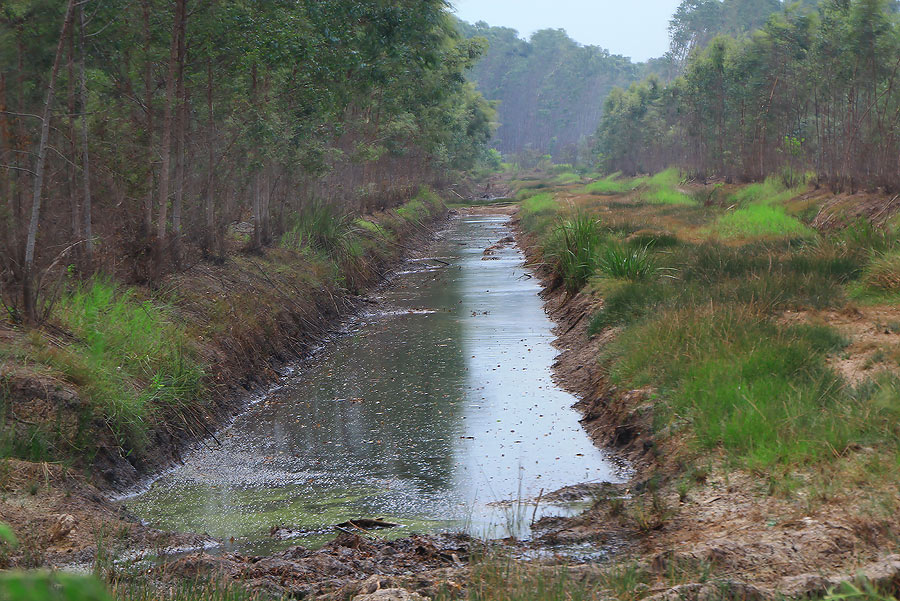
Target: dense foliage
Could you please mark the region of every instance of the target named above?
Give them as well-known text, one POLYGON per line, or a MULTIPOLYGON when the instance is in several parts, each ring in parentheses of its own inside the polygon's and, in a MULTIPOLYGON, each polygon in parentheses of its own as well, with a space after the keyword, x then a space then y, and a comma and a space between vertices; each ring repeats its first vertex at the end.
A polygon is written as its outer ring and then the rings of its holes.
POLYGON ((2 232, 0 283, 25 294, 5 294, 15 313, 21 297, 26 314, 35 318, 40 274, 68 249, 65 261, 88 273, 99 268, 142 281, 181 265, 191 250, 215 257, 223 255, 228 224, 251 221, 248 246, 256 249, 279 239, 291 217, 310 201, 321 200, 351 212, 392 206, 412 197, 422 184, 440 183, 451 170, 471 168, 481 157, 492 132, 493 111, 464 76, 484 51, 484 41, 462 39, 443 0, 361 1, 331 0, 176 0, 170 3, 157 0, 13 0, 0 4, 0 225, 2 232))
POLYGON ((557 162, 576 163, 579 149, 585 154, 590 150, 585 140, 595 131, 602 108, 602 100, 613 87, 626 85, 638 79, 640 67, 625 57, 610 54, 607 50, 594 46, 581 46, 561 30, 548 29, 536 32, 528 41, 522 40, 514 29, 499 27, 491 27, 482 21, 474 25, 460 22, 459 27, 466 37, 487 39, 489 48, 483 59, 472 69, 470 76, 486 98, 497 101, 500 125, 493 144, 504 154, 526 155, 521 158, 527 163, 527 155, 551 154, 557 162))
POLYGON ((777 173, 790 187, 812 170, 820 181, 838 189, 883 187, 890 190, 900 188, 900 90, 896 84, 900 66, 900 21, 890 0, 825 0, 813 11, 799 5, 771 16, 764 26, 749 37, 717 36, 703 49, 692 54, 682 75, 668 86, 653 78, 609 94, 598 132, 598 150, 607 169, 629 173, 655 171, 674 164, 700 175, 715 174, 743 180, 758 179, 777 173))

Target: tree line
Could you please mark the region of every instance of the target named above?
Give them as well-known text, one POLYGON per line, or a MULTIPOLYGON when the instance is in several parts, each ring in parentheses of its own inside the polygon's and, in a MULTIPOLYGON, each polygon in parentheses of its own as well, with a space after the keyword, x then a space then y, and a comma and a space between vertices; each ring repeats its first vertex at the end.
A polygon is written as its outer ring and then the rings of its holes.
POLYGON ((718 175, 737 180, 755 180, 779 173, 791 185, 798 175, 813 172, 818 182, 838 190, 875 189, 900 190, 900 25, 894 1, 886 0, 825 0, 815 7, 799 3, 771 15, 760 29, 745 37, 719 35, 691 53, 680 76, 667 85, 655 77, 609 94, 596 137, 596 148, 607 171, 650 172, 676 165, 699 176, 718 175))
POLYGON ((7 0, 0 4, 0 263, 0 285, 11 317, 36 319, 43 274, 63 266, 83 275, 102 270, 133 281, 150 281, 184 265, 187 257, 223 258, 229 225, 248 221, 246 248, 257 250, 276 241, 293 215, 309 203, 326 202, 348 213, 387 208, 411 197, 421 184, 443 185, 453 171, 469 169, 484 158, 493 129, 494 110, 465 78, 486 48, 485 40, 462 38, 444 0, 66 0, 7 0))
POLYGON ((547 29, 536 32, 527 41, 520 38, 516 30, 503 27, 492 27, 482 21, 473 25, 460 21, 457 26, 467 38, 483 38, 489 42, 489 50, 469 74, 484 97, 498 102, 499 126, 493 145, 504 154, 528 164, 528 155, 552 154, 556 162, 577 163, 579 153, 587 159, 590 155, 590 144, 586 142, 595 131, 602 109, 602 100, 614 87, 627 85, 642 77, 642 66, 597 46, 582 46, 568 36, 562 29, 547 29))

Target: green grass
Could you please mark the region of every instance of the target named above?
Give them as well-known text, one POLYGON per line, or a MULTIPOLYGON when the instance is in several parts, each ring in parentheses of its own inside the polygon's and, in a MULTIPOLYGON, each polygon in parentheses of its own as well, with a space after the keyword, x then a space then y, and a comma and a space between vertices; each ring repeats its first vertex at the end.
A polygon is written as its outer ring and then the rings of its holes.
POLYGON ((598 266, 598 253, 601 242, 601 231, 599 221, 583 213, 579 213, 558 223, 546 246, 545 255, 553 263, 555 272, 560 275, 568 291, 575 292, 581 289, 594 274, 598 266))
POLYGON ((528 197, 521 202, 520 217, 522 227, 528 231, 540 234, 544 233, 555 220, 559 205, 552 194, 548 193, 541 193, 528 197))
POLYGON ((606 196, 619 195, 630 193, 634 188, 632 179, 622 179, 620 173, 616 173, 589 184, 583 189, 583 193, 589 194, 606 196))
POLYGON ((609 243, 600 251, 597 261, 598 269, 609 277, 636 281, 648 279, 657 272, 656 262, 649 244, 642 246, 626 245, 618 243, 609 243))
POLYGON ((657 428, 684 429, 699 449, 723 449, 733 462, 755 469, 805 465, 834 457, 833 453, 855 443, 870 443, 896 433, 898 426, 890 421, 900 416, 900 407, 884 404, 876 411, 847 392, 841 380, 825 364, 825 354, 835 347, 837 337, 818 331, 782 327, 752 306, 745 305, 712 306, 664 310, 622 334, 605 354, 613 380, 620 385, 637 386, 653 385, 666 392, 665 401, 657 405, 657 428))
POLYGON ((678 205, 696 205, 694 198, 678 189, 681 184, 681 175, 677 169, 671 168, 656 174, 648 178, 641 178, 634 180, 634 185, 639 188, 638 198, 642 202, 653 204, 678 205))
POLYGON ((724 239, 743 238, 789 237, 814 237, 816 232, 793 217, 789 216, 781 207, 762 204, 755 204, 731 212, 719 218, 706 232, 724 239))
POLYGON ((555 176, 551 181, 555 185, 568 185, 580 182, 582 178, 579 174, 572 172, 564 172, 555 176))
POLYGON ((787 188, 779 177, 770 176, 763 182, 746 185, 728 197, 727 203, 742 206, 746 206, 755 204, 774 205, 780 205, 800 195, 806 190, 806 186, 799 186, 792 188, 787 188))
POLYGON ((130 290, 118 288, 107 280, 98 278, 79 285, 70 293, 62 297, 55 307, 54 318, 75 339, 67 346, 41 345, 36 352, 37 358, 57 369, 78 386, 107 422, 125 448, 141 447, 151 419, 158 410, 195 402, 202 395, 204 374, 182 325, 175 320, 172 308, 165 304, 137 299, 130 290))

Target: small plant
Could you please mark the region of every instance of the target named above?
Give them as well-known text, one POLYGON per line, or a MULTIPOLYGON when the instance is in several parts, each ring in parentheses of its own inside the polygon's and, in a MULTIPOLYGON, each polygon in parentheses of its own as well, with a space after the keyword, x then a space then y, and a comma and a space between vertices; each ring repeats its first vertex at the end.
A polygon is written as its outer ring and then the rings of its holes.
POLYGON ((602 249, 597 260, 597 264, 600 270, 610 277, 634 281, 638 281, 647 279, 657 272, 657 268, 650 244, 637 247, 630 247, 619 244, 609 244, 602 249))

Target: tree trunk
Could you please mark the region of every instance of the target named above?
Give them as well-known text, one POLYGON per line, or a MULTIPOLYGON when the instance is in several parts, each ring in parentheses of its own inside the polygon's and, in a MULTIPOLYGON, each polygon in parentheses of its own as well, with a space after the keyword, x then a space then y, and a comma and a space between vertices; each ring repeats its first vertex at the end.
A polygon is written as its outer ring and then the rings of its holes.
POLYGON ((166 101, 164 107, 164 118, 161 145, 161 160, 158 195, 159 209, 156 238, 154 250, 155 256, 155 270, 159 273, 164 255, 168 223, 168 199, 169 193, 173 120, 175 106, 176 84, 176 75, 178 59, 180 26, 184 14, 185 0, 176 0, 174 15, 167 76, 166 81, 166 101))
POLYGON ((178 24, 178 53, 176 83, 177 111, 176 124, 176 155, 174 195, 172 220, 173 226, 172 253, 176 269, 181 269, 182 251, 181 253, 182 222, 185 170, 185 140, 187 124, 187 103, 184 78, 184 70, 186 58, 186 11, 182 8, 182 17, 178 24))
POLYGON ((88 144, 87 87, 86 79, 85 22, 83 3, 79 8, 80 26, 79 46, 80 50, 80 89, 81 123, 82 169, 82 184, 83 188, 82 207, 82 217, 83 221, 82 232, 85 242, 84 247, 85 269, 89 272, 93 270, 93 255, 94 251, 92 227, 92 203, 90 183, 90 165, 88 144))
POLYGON ((41 134, 34 173, 34 182, 31 214, 25 250, 23 289, 23 299, 25 307, 26 318, 33 323, 37 318, 37 292, 34 288, 34 254, 41 207, 43 182, 49 145, 49 137, 52 105, 54 100, 56 80, 62 56, 66 34, 73 20, 75 0, 68 0, 67 7, 47 88, 47 94, 42 117, 41 134))
POLYGON ((152 63, 151 56, 152 32, 150 23, 151 5, 150 0, 144 0, 142 7, 142 15, 144 35, 144 43, 143 47, 144 57, 144 90, 146 110, 146 130, 145 141, 147 152, 147 190, 145 198, 142 224, 144 237, 148 242, 152 236, 152 232, 154 201, 154 178, 152 165, 154 161, 153 153, 154 109, 153 94, 154 96, 152 63))
POLYGON ((215 137, 215 125, 213 108, 213 76, 211 59, 207 57, 207 99, 208 121, 208 163, 207 186, 205 198, 205 216, 206 228, 204 245, 206 253, 218 257, 216 239, 214 196, 215 151, 214 147, 215 137))

